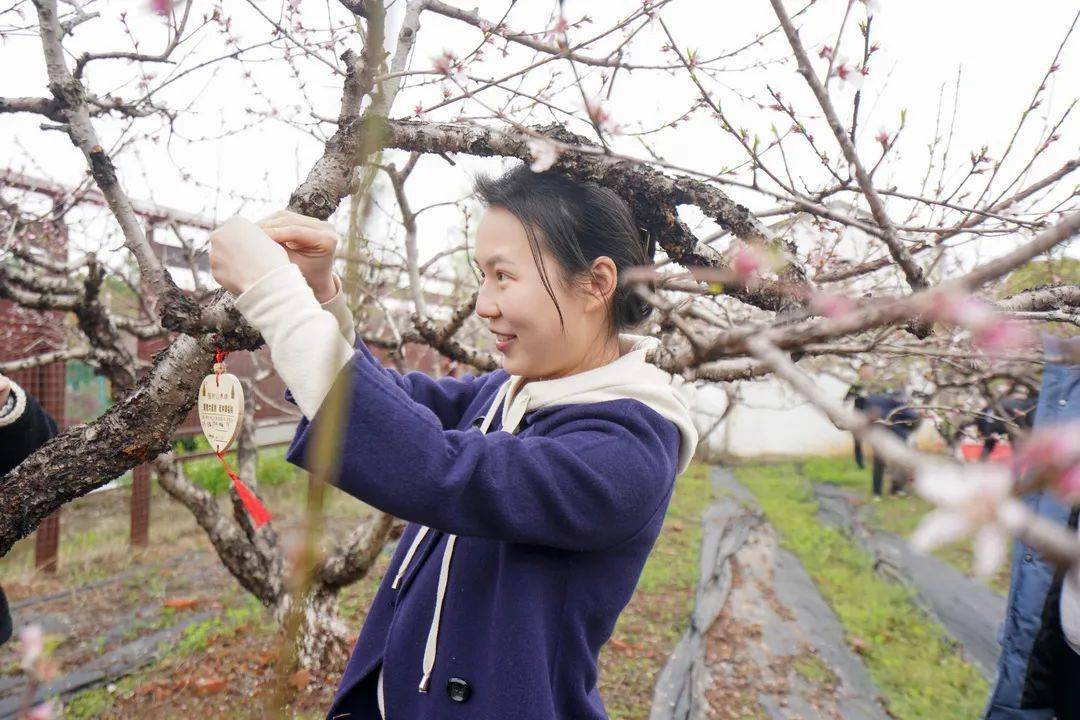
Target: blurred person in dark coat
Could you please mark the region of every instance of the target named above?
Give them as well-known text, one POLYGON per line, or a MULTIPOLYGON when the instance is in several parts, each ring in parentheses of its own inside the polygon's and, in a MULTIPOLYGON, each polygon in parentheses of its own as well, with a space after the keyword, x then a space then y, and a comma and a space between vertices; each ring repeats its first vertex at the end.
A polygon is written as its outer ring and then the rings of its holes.
MULTIPOLYGON (((22 388, 4 375, 0 373, 0 485, 5 476, 44 443, 58 433, 57 422, 41 407, 39 403, 22 388)), ((0 586, 0 645, 10 639, 13 629, 13 625, 6 597, 0 586)))
MULTIPOLYGON (((921 422, 921 415, 914 409, 906 391, 904 377, 900 371, 881 373, 868 364, 860 367, 858 381, 849 388, 844 400, 854 400, 854 408, 867 415, 870 420, 890 431, 906 443, 921 422)), ((875 500, 882 498, 886 466, 884 461, 875 454, 872 463, 872 489, 875 500)), ((904 494, 909 479, 904 471, 895 471, 891 485, 891 494, 904 494)), ((864 467, 863 451, 857 436, 854 441, 854 453, 856 463, 860 469, 864 467)))

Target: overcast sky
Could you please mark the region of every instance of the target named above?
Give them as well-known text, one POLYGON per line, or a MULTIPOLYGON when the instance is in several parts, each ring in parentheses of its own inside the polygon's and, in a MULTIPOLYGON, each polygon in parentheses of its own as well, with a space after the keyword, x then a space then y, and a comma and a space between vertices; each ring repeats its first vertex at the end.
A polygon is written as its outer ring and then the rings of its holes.
MULTIPOLYGON (((952 118, 956 73, 962 71, 949 179, 965 173, 968 154, 985 143, 991 157, 999 157, 1077 11, 1074 2, 880 0, 871 37, 882 46, 869 67, 860 117, 859 151, 875 160, 879 130, 895 131, 903 108, 908 120, 896 157, 877 181, 917 193, 944 88, 943 133, 952 118)), ((245 108, 300 119, 325 137, 333 128, 311 116, 336 117, 341 83, 325 63, 303 58, 296 63, 304 88, 278 50, 266 48, 252 54, 253 62, 228 61, 171 84, 157 99, 180 113, 171 138, 162 120, 97 119, 96 124, 106 146, 126 145, 115 157, 124 187, 133 198, 156 202, 220 221, 237 212, 254 219, 286 204, 288 196, 320 153, 318 140, 273 118, 250 117, 245 108)), ((781 114, 767 108, 766 84, 779 90, 800 110, 815 115, 813 100, 796 70, 783 34, 776 32, 759 45, 727 61, 720 83, 708 82, 734 123, 768 139, 770 125, 789 126, 781 114)), ((711 1, 673 0, 661 13, 678 44, 708 58, 739 47, 777 24, 767 0, 711 1)), ((4 166, 65 183, 76 183, 86 174, 85 162, 62 133, 41 131, 42 117, 0 115, 0 156, 4 166)), ((630 131, 655 126, 682 113, 697 92, 685 75, 641 70, 619 76, 609 106, 614 119, 630 131)), ((131 50, 131 41, 118 17, 123 10, 143 52, 158 52, 164 39, 162 21, 147 10, 147 1, 85 3, 102 17, 81 25, 67 44, 72 57, 84 51, 131 50)), ((742 161, 741 151, 708 114, 647 139, 652 149, 673 164, 709 174, 742 161)), ((470 170, 499 168, 507 161, 462 159, 456 167, 439 158, 424 157, 409 183, 414 208, 468 196, 470 170)), ((1037 137, 1075 101, 1080 79, 1075 36, 1063 53, 1044 100, 1017 141, 1016 169, 1029 158, 1037 137)), ((9 33, 0 48, 4 96, 45 96, 47 92, 40 42, 34 32, 9 33)), ((446 47, 463 54, 478 43, 480 31, 425 13, 411 67, 425 70, 446 47)), ((596 33, 640 6, 640 2, 592 2, 566 0, 566 16, 572 23, 588 12, 593 22, 569 33, 572 42, 596 33)), ((797 21, 814 56, 822 44, 833 44, 846 1, 821 0, 797 21)), ((422 214, 419 229, 422 257, 460 239, 461 211, 445 208, 422 214)), ((89 86, 97 94, 137 95, 138 69, 125 62, 107 61, 90 65, 89 86)), ((176 68, 146 64, 156 81, 220 54, 225 46, 215 25, 194 35, 176 68)), ((268 39, 269 24, 249 3, 229 2, 233 28, 243 46, 268 39)), ((1077 153, 1077 119, 1070 116, 1060 130, 1061 138, 1029 172, 1031 181, 1059 166, 1077 153)), ((538 31, 550 25, 555 2, 517 2, 507 21, 512 28, 538 31)), ((671 62, 659 48, 666 40, 657 26, 637 35, 627 61, 643 63, 671 62)), ((299 0, 303 24, 322 28, 348 19, 333 1, 299 0)), ((120 242, 116 224, 98 209, 88 213, 79 244, 99 248, 103 237, 120 242)), ((441 97, 439 83, 403 90, 391 115, 406 118, 416 104, 430 105, 441 97)), ((469 72, 488 77, 532 60, 534 52, 516 47, 506 60, 493 53, 469 72)), ((856 1, 839 53, 852 58, 862 55, 856 22, 866 19, 866 6, 856 1)), ((525 86, 538 89, 557 71, 556 86, 567 87, 570 67, 562 61, 545 65, 525 86)), ((794 172, 817 184, 823 172, 811 155, 791 156, 794 172)), ((833 157, 839 153, 823 122, 810 124, 817 142, 833 157)), ((498 19, 508 3, 468 0, 485 18, 498 19)), ((648 156, 639 141, 628 135, 615 139, 616 149, 638 157, 648 156)), ((559 105, 583 117, 577 91, 569 88, 555 97, 559 105)), ((346 47, 359 48, 357 35, 338 30, 336 51, 322 53, 330 61, 346 47)), ((481 109, 459 104, 430 114, 433 119, 453 119, 462 108, 470 116, 481 109)), ((836 87, 841 116, 849 118, 853 88, 836 87)), ((775 204, 762 196, 732 192, 754 210, 775 204)), ((586 90, 594 92, 601 86, 596 70, 584 69, 586 90)), ((282 18, 284 4, 258 3, 267 16, 282 18)), ((193 0, 195 19, 212 10, 209 2, 193 0)), ((400 17, 392 7, 388 35, 394 37, 400 17)), ((31 3, 20 6, 28 26, 35 20, 31 3)), ((522 119, 528 122, 549 122, 547 111, 522 119)), ((12 12, 0 18, 6 27, 17 23, 12 12)), ((788 2, 794 13, 803 3, 788 2)))

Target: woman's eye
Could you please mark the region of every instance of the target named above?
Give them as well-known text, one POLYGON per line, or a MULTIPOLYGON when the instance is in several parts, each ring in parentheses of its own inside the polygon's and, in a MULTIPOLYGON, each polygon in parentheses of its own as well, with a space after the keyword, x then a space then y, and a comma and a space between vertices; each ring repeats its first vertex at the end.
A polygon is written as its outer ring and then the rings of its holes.
POLYGON ((501 282, 504 279, 509 279, 509 277, 506 273, 499 271, 497 272, 496 273, 496 277, 497 281, 501 282))

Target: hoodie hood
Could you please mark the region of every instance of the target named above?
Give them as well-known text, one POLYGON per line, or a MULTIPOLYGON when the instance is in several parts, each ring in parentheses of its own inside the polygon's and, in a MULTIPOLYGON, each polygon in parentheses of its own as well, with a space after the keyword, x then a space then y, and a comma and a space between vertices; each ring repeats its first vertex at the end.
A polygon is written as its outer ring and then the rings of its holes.
POLYGON ((556 405, 593 403, 619 399, 636 399, 677 425, 681 438, 678 474, 683 473, 690 464, 698 442, 698 433, 693 421, 689 404, 682 392, 683 381, 646 361, 646 353, 661 344, 655 337, 626 334, 619 334, 620 357, 605 365, 583 372, 550 380, 535 380, 523 384, 524 378, 518 375, 510 376, 491 405, 493 410, 505 396, 510 401, 502 403, 502 430, 515 432, 523 416, 528 412, 556 405))

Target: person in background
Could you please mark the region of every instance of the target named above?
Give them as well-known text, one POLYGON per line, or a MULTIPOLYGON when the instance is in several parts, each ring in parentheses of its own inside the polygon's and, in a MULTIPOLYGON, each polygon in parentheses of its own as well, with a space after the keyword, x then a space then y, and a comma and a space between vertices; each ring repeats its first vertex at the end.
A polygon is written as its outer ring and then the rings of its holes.
MULTIPOLYGON (((1018 539, 1014 541, 1010 585, 1006 613, 998 636, 1002 649, 993 686, 982 720, 1080 720, 1080 646, 1080 599, 1075 591, 1080 585, 1075 577, 1063 587, 1066 574, 1036 549, 1018 539)), ((1065 362, 1046 362, 1034 420, 1034 429, 1080 421, 1080 364, 1065 362)), ((1022 498, 1030 509, 1049 520, 1076 528, 1077 511, 1062 504, 1050 491, 1037 491, 1022 498)), ((1067 340, 1047 335, 1043 337, 1046 357, 1068 357, 1080 350, 1080 335, 1067 340)))
MULTIPOLYGON (((39 447, 58 433, 57 422, 22 387, 0 373, 0 484, 6 475, 39 447)), ((9 640, 14 629, 7 600, 0 586, 0 646, 9 640)))
POLYGON ((1004 417, 1000 416, 994 407, 988 406, 976 418, 976 427, 979 437, 983 439, 982 460, 987 459, 994 450, 1001 438, 1009 439, 1011 436, 1009 422, 1024 432, 1032 430, 1039 394, 1029 392, 1022 386, 1016 385, 999 402, 1004 417))
MULTIPOLYGON (((906 442, 922 420, 920 414, 913 408, 906 392, 903 380, 898 376, 878 373, 870 364, 864 364, 858 370, 858 381, 849 388, 844 400, 853 400, 855 408, 906 442)), ((881 500, 883 491, 885 463, 875 455, 872 464, 872 489, 875 500, 881 500)), ((891 494, 904 494, 908 477, 894 473, 890 490, 891 494)), ((856 437, 854 443, 854 457, 859 468, 865 467, 861 444, 856 437)))

